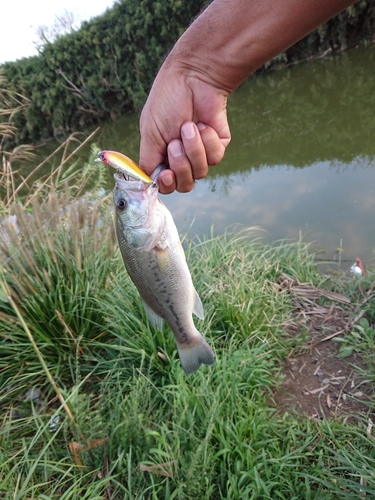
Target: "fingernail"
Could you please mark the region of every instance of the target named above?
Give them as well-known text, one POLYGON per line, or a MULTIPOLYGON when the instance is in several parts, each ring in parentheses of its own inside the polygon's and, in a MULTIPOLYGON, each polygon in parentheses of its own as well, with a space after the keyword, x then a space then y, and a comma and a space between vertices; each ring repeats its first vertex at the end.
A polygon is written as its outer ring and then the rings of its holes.
POLYGON ((191 123, 185 123, 181 128, 182 135, 187 139, 191 139, 195 137, 196 133, 194 125, 191 123))
POLYGON ((206 128, 208 127, 204 124, 205 123, 199 122, 197 125, 198 130, 200 131, 205 129, 206 128))
POLYGON ((176 141, 171 141, 168 146, 168 152, 175 158, 180 156, 183 154, 183 150, 181 142, 178 140, 174 140, 176 141))
POLYGON ((171 186, 174 182, 174 175, 170 172, 165 174, 161 180, 163 184, 167 187, 171 186))

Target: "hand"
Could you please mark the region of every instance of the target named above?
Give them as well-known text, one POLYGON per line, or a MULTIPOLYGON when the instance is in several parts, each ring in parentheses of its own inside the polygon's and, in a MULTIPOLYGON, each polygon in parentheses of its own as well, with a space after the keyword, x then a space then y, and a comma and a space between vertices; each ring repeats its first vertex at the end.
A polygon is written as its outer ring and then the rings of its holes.
POLYGON ((141 138, 140 153, 140 166, 150 174, 160 162, 168 162, 170 169, 160 174, 160 192, 167 194, 176 189, 181 192, 187 192, 193 188, 195 180, 206 176, 209 165, 215 165, 222 159, 226 147, 230 141, 230 133, 226 113, 227 96, 261 65, 305 36, 315 28, 351 4, 355 0, 334 0, 317 2, 313 0, 285 0, 278 2, 271 0, 213 0, 205 10, 179 39, 159 71, 141 116, 140 125, 141 138))
POLYGON ((193 189, 195 181, 206 176, 209 167, 220 162, 230 141, 230 133, 226 114, 227 92, 218 88, 213 84, 205 81, 203 76, 172 62, 162 67, 154 83, 141 115, 140 124, 141 137, 140 154, 140 166, 150 173, 162 162, 168 163, 169 169, 161 173, 159 179, 161 193, 168 194, 176 189, 180 192, 188 192, 193 189))

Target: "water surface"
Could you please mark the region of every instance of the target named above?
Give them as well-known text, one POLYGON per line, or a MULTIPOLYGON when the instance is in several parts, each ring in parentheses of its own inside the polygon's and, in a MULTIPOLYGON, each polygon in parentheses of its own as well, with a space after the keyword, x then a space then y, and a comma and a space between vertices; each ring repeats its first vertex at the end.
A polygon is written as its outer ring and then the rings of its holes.
MULTIPOLYGON (((192 193, 164 196, 163 200, 172 212, 181 233, 190 228, 191 233, 209 233, 212 223, 220 233, 229 225, 259 226, 266 230, 270 240, 289 238, 297 239, 302 234, 305 240, 315 242, 315 248, 326 249, 327 257, 334 258, 336 248, 343 247, 342 258, 351 261, 359 254, 368 264, 375 261, 375 229, 374 225, 375 201, 375 46, 353 50, 330 59, 311 62, 276 72, 255 76, 245 83, 229 99, 228 113, 232 134, 232 141, 221 164, 212 168, 206 179, 198 181, 192 193)), ((116 122, 103 125, 95 141, 101 149, 116 149, 137 160, 139 143, 138 116, 126 116, 116 122)), ((108 172, 108 188, 113 189, 112 172, 108 172)))
POLYGON ((298 238, 301 233, 307 241, 314 241, 316 249, 326 249, 328 258, 336 258, 335 249, 343 247, 342 259, 353 260, 358 253, 368 263, 374 259, 375 239, 375 79, 373 69, 375 65, 375 46, 357 49, 328 60, 320 60, 281 71, 256 77, 245 83, 230 99, 228 112, 232 134, 232 140, 224 160, 218 167, 211 168, 209 177, 198 182, 192 194, 175 194, 164 198, 172 211, 181 231, 185 230, 194 218, 193 232, 206 233, 214 222, 218 231, 233 223, 239 223, 245 226, 260 226, 267 231, 271 239, 298 238))

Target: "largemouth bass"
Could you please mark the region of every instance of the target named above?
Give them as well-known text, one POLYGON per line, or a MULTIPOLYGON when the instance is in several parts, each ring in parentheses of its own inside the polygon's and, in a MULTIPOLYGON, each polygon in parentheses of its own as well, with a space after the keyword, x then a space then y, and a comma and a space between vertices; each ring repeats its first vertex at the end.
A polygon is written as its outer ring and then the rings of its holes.
POLYGON ((119 153, 114 157, 111 152, 103 151, 99 155, 100 160, 116 168, 114 198, 117 238, 125 266, 141 297, 147 317, 153 326, 162 329, 163 319, 168 324, 175 337, 182 367, 187 374, 193 373, 203 364, 210 365, 214 363, 214 354, 211 348, 195 326, 192 317, 192 313, 202 320, 204 316, 202 303, 194 287, 177 230, 171 214, 158 197, 158 175, 165 167, 160 165, 151 177, 152 183, 140 178, 139 172, 132 173, 132 160, 119 153))

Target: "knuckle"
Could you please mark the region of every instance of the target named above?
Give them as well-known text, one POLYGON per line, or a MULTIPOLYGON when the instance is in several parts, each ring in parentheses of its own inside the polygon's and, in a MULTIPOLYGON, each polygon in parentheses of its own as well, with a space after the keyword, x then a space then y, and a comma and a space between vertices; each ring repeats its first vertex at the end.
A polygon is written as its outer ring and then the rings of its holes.
POLYGON ((208 167, 207 162, 205 165, 200 168, 194 168, 194 179, 197 180, 204 178, 207 175, 208 171, 208 167))
POLYGON ((177 191, 181 193, 186 193, 191 192, 194 186, 194 182, 192 183, 185 183, 180 186, 177 186, 177 191))
POLYGON ((175 188, 174 186, 166 187, 161 185, 160 187, 159 185, 159 192, 164 195, 170 194, 174 192, 175 188))
POLYGON ((224 155, 224 150, 217 150, 215 151, 211 151, 208 155, 208 163, 210 166, 217 165, 223 159, 224 155))

